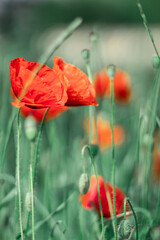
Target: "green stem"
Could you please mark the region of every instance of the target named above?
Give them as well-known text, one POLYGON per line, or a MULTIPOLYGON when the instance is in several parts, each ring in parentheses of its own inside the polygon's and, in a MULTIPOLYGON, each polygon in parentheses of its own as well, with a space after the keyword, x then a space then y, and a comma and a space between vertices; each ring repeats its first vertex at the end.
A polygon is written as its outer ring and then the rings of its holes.
POLYGON ((35 240, 35 235, 34 228, 35 230, 34 223, 34 197, 33 186, 32 171, 32 167, 30 164, 30 182, 31 196, 31 204, 32 208, 31 206, 32 212, 32 240, 35 240))
MULTIPOLYGON (((38 159, 39 146, 42 132, 44 126, 45 120, 45 118, 49 109, 48 107, 43 117, 40 128, 37 139, 37 143, 36 148, 34 161, 33 166, 33 189, 35 185, 35 183, 36 171, 38 159)), ((25 233, 25 238, 26 240, 28 230, 29 228, 30 217, 31 213, 29 212, 28 211, 27 220, 27 221, 25 233)))
POLYGON ((88 145, 84 145, 86 146, 83 146, 82 150, 81 154, 82 152, 82 156, 84 159, 84 153, 86 149, 88 150, 89 154, 94 170, 96 176, 97 186, 98 191, 98 195, 100 210, 101 219, 102 229, 102 239, 105 240, 105 234, 104 223, 103 214, 101 200, 100 195, 100 191, 98 179, 97 170, 94 162, 94 158, 93 158, 91 150, 89 146, 88 145))
POLYGON ((114 234, 115 232, 115 238, 116 240, 118 239, 117 234, 117 226, 116 209, 116 201, 115 184, 115 167, 116 163, 115 154, 114 135, 114 82, 112 78, 111 80, 111 109, 111 125, 112 141, 112 176, 113 192, 113 201, 114 217, 114 225, 115 229, 114 234))
POLYGON ((130 198, 125 198, 124 203, 124 220, 126 220, 126 202, 128 201, 129 204, 133 213, 135 219, 136 229, 136 240, 138 240, 138 223, 136 214, 130 200, 128 199, 130 198))
POLYGON ((6 135, 2 151, 0 161, 0 173, 4 172, 3 171, 5 156, 7 146, 11 131, 13 122, 15 117, 16 113, 15 111, 12 111, 11 117, 9 119, 6 132, 6 135))
POLYGON ((75 18, 59 37, 57 39, 48 49, 41 57, 39 60, 41 62, 45 64, 54 53, 63 43, 66 39, 68 39, 79 26, 82 22, 82 18, 78 17, 76 18, 75 18))
POLYGON ((19 118, 20 112, 20 108, 18 109, 17 118, 17 152, 16 156, 17 154, 16 161, 16 181, 18 196, 18 204, 19 218, 20 230, 21 234, 21 238, 22 240, 24 239, 23 236, 23 232, 22 219, 22 215, 21 200, 21 196, 20 179, 20 123, 19 118))
MULTIPOLYGON (((149 136, 152 137, 153 137, 154 130, 156 122, 156 115, 158 104, 159 95, 160 87, 160 83, 159 79, 160 73, 160 69, 159 67, 156 71, 155 76, 155 96, 152 103, 152 113, 150 117, 150 123, 149 136)), ((149 176, 151 161, 150 162, 151 157, 152 145, 150 144, 147 149, 146 151, 146 155, 145 160, 146 158, 145 171, 145 180, 144 193, 144 197, 143 202, 144 200, 144 204, 145 208, 147 205, 148 195, 149 185, 148 187, 149 181, 149 176)))
POLYGON ((146 29, 149 34, 151 40, 156 53, 159 59, 160 59, 160 57, 154 41, 154 39, 150 29, 148 25, 146 15, 145 15, 141 4, 139 0, 137 0, 137 5, 139 9, 141 17, 142 17, 143 23, 146 29))

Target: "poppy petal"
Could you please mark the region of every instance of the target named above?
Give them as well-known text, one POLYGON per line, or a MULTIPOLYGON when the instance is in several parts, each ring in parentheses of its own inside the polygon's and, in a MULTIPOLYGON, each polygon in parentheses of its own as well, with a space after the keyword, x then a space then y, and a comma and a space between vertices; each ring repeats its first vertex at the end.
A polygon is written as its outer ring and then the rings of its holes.
POLYGON ((10 68, 11 83, 13 91, 18 100, 15 105, 19 103, 20 107, 22 102, 27 106, 37 108, 55 106, 63 106, 67 100, 66 85, 63 85, 63 76, 59 71, 58 73, 54 70, 50 69, 48 66, 44 65, 42 67, 35 77, 34 77, 36 69, 40 66, 40 63, 29 62, 22 58, 18 58, 11 61, 10 68))
POLYGON ((69 86, 67 90, 68 98, 68 99, 65 105, 68 106, 78 106, 93 105, 97 106, 96 100, 95 99, 96 95, 95 90, 93 86, 89 80, 88 76, 83 72, 72 64, 66 63, 60 58, 59 57, 55 57, 54 60, 54 64, 53 69, 57 69, 58 68, 64 75, 68 80, 69 84, 69 86))

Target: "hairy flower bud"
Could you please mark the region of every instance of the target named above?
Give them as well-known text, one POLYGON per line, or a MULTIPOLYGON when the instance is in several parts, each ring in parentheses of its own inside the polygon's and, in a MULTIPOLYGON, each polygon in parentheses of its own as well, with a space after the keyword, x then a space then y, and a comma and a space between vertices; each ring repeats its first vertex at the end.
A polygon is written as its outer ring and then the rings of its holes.
POLYGON ((132 231, 132 226, 129 220, 122 220, 119 225, 118 228, 118 234, 120 239, 127 240, 129 238, 132 231))
POLYGON ((32 116, 30 116, 26 118, 25 121, 24 126, 25 124, 25 133, 28 139, 30 140, 34 140, 37 134, 37 126, 36 122, 32 116))
POLYGON ((111 64, 107 66, 107 72, 111 80, 113 80, 115 73, 116 68, 115 65, 111 64))
POLYGON ((88 174, 84 173, 82 173, 79 180, 79 190, 80 194, 84 195, 85 194, 88 192, 89 186, 89 179, 88 174))

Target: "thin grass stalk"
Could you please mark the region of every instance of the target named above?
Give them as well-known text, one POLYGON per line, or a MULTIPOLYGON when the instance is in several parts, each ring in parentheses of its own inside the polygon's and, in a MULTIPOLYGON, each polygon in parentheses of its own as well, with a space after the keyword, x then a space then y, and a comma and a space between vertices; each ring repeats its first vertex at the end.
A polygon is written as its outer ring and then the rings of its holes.
MULTIPOLYGON (((33 189, 35 185, 36 170, 37 168, 38 157, 39 149, 40 141, 42 133, 43 127, 44 127, 45 119, 46 116, 48 112, 49 108, 48 107, 43 117, 40 128, 37 139, 37 143, 36 148, 34 161, 33 166, 33 175, 32 173, 33 177, 32 175, 33 181, 33 189)), ((29 226, 30 218, 31 213, 29 212, 28 211, 27 220, 25 234, 25 239, 26 239, 29 226)))
POLYGON ((30 182, 31 196, 31 205, 32 219, 32 240, 35 240, 35 231, 34 233, 35 226, 34 221, 35 223, 34 216, 34 197, 33 184, 33 180, 32 175, 33 177, 32 171, 32 167, 30 164, 30 182))
POLYGON ((7 147, 7 146, 9 139, 13 123, 14 120, 16 115, 16 111, 12 111, 11 117, 9 119, 6 132, 6 136, 4 142, 4 144, 2 150, 0 161, 0 173, 4 172, 3 171, 5 159, 5 155, 7 147))
POLYGON ((20 115, 19 117, 20 113, 20 109, 19 107, 17 114, 17 145, 16 162, 16 184, 18 195, 18 206, 19 222, 20 230, 21 234, 21 238, 22 240, 24 239, 23 234, 22 216, 22 212, 21 199, 21 195, 20 178, 20 119, 19 121, 20 115))
POLYGON ((105 232, 104 223, 103 214, 101 201, 100 194, 100 190, 99 186, 98 177, 96 166, 94 162, 94 160, 90 147, 88 145, 84 145, 82 149, 82 156, 84 159, 84 153, 87 148, 91 161, 91 162, 93 166, 96 177, 97 185, 98 193, 98 197, 100 209, 101 220, 102 228, 102 239, 105 240, 105 232))
POLYGON ((112 176, 113 192, 113 201, 114 217, 114 224, 115 230, 114 232, 115 236, 115 240, 119 239, 118 238, 117 231, 117 226, 116 209, 116 201, 115 184, 115 168, 116 164, 115 153, 114 136, 114 83, 113 79, 110 79, 111 85, 111 125, 112 141, 112 176))

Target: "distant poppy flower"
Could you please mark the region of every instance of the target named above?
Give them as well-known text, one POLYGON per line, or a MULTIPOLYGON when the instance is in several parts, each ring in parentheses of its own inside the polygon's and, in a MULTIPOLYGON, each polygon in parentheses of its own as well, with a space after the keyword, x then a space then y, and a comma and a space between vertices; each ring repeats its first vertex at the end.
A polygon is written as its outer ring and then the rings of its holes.
MULTIPOLYGON (((99 146, 101 151, 102 151, 110 147, 111 147, 112 143, 112 134, 110 125, 109 121, 105 120, 102 119, 100 115, 98 115, 97 120, 97 131, 99 146)), ((122 144, 125 138, 125 135, 123 127, 118 125, 115 125, 114 128, 114 143, 116 146, 122 144)), ((93 131, 92 144, 97 144, 96 127, 94 118, 93 117, 92 123, 93 131)), ((86 129, 88 134, 89 132, 89 123, 88 118, 86 122, 85 120, 84 126, 86 129)))
MULTIPOLYGON (((82 205, 85 209, 91 210, 95 209, 98 213, 100 216, 100 209, 98 196, 98 192, 96 176, 94 175, 91 177, 89 191, 84 195, 80 195, 79 200, 81 201, 82 205)), ((107 218, 111 217, 111 214, 109 208, 109 204, 107 198, 107 190, 108 192, 111 200, 112 208, 113 211, 113 188, 111 184, 108 181, 106 184, 102 176, 98 175, 98 180, 100 191, 101 204, 102 206, 103 217, 107 218)), ((115 187, 116 203, 116 215, 120 214, 123 210, 125 195, 118 187, 115 187)))
POLYGON ((154 138, 154 146, 152 155, 153 159, 152 166, 152 172, 154 180, 158 182, 160 179, 160 150, 158 144, 159 146, 160 140, 160 132, 158 131, 156 131, 154 138))
POLYGON ((87 76, 81 70, 70 64, 65 63, 61 58, 55 57, 55 65, 51 70, 47 65, 43 65, 39 72, 35 76, 35 71, 40 65, 40 63, 29 62, 22 58, 18 58, 11 61, 10 68, 10 72, 12 89, 16 98, 16 100, 12 102, 13 106, 20 107, 24 106, 32 108, 42 108, 66 106, 78 106, 93 105, 97 105, 95 98, 95 91, 93 86, 90 82, 87 76))
POLYGON ((95 100, 96 94, 95 90, 88 77, 86 74, 73 65, 68 63, 65 63, 62 58, 56 57, 55 56, 54 61, 53 69, 59 69, 60 72, 63 73, 64 77, 68 79, 69 85, 68 89, 67 90, 68 99, 65 105, 68 106, 74 106, 93 105, 97 105, 96 101, 95 100))
MULTIPOLYGON (((116 101, 120 103, 127 103, 130 101, 132 93, 131 92, 131 88, 130 79, 129 75, 125 72, 121 70, 116 70, 116 72, 114 78, 114 96, 116 101)), ((105 69, 100 72, 95 73, 94 84, 96 91, 96 93, 99 98, 108 97, 110 97, 110 79, 106 70, 107 69, 105 69)))

